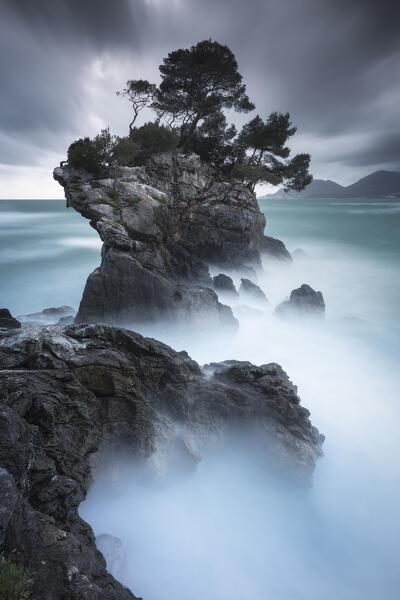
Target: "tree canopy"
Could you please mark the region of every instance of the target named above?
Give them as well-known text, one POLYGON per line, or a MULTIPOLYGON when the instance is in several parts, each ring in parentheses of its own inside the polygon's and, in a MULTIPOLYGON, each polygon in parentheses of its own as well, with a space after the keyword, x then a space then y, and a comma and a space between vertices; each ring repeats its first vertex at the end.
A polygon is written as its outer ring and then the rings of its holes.
POLYGON ((242 81, 242 77, 238 70, 238 64, 231 50, 226 46, 210 40, 205 40, 188 49, 179 49, 168 54, 160 66, 161 82, 155 93, 155 99, 152 105, 160 118, 166 116, 170 125, 180 124, 181 142, 183 146, 187 144, 193 134, 198 123, 223 108, 233 108, 238 111, 247 112, 255 108, 246 94, 246 87, 242 81))
POLYGON ((226 109, 247 113, 255 108, 248 96, 235 56, 227 46, 211 40, 203 40, 188 48, 171 51, 159 67, 161 80, 159 86, 144 79, 128 80, 124 89, 116 94, 127 98, 132 105, 133 117, 129 125, 129 136, 120 138, 110 136, 109 130, 104 130, 92 140, 86 138, 78 140, 71 145, 68 152, 68 162, 73 166, 81 166, 94 173, 113 163, 128 165, 143 164, 151 155, 176 149, 182 152, 194 152, 199 154, 203 160, 217 168, 227 177, 240 178, 253 191, 257 183, 283 184, 285 190, 291 189, 302 190, 312 179, 309 170, 310 158, 309 154, 299 154, 290 159, 290 149, 286 144, 296 131, 290 120, 289 113, 272 112, 265 120, 259 114, 246 123, 238 133, 234 124, 229 124, 226 117, 226 109), (140 113, 145 107, 155 112, 155 120, 138 127, 134 125, 140 113))

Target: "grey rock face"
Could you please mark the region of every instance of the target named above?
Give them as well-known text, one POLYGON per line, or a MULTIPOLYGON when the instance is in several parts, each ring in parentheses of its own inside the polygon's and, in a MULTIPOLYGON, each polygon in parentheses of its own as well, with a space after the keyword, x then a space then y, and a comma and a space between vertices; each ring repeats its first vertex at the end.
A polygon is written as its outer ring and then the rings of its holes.
POLYGON ((0 467, 0 548, 4 543, 5 537, 9 522, 17 504, 18 496, 13 477, 8 472, 8 471, 0 467))
POLYGON ((78 506, 85 496, 92 477, 91 464, 98 464, 103 454, 120 449, 145 462, 147 470, 159 479, 167 476, 178 459, 195 468, 203 453, 215 443, 224 443, 228 438, 231 425, 256 427, 264 441, 256 450, 267 461, 272 459, 300 474, 307 480, 321 451, 322 437, 309 421, 309 413, 301 404, 295 388, 281 368, 274 364, 257 367, 249 363, 228 362, 208 365, 208 378, 186 352, 176 352, 164 344, 141 336, 131 331, 100 325, 55 326, 2 331, 0 336, 0 460, 1 471, 0 524, 4 541, 2 550, 35 571, 33 595, 37 600, 60 598, 99 600, 127 600, 135 597, 107 572, 105 560, 96 547, 92 529, 78 516, 78 506))
POLYGON ((276 307, 275 312, 280 316, 285 317, 297 315, 323 317, 325 313, 325 305, 322 292, 313 290, 308 284, 303 284, 299 288, 292 291, 289 299, 283 302, 276 307))
POLYGON ((268 300, 264 293, 259 286, 248 279, 242 278, 241 283, 239 290, 239 294, 242 295, 247 296, 256 300, 263 303, 268 304, 268 300))
POLYGON ((239 295, 235 287, 232 278, 224 274, 219 274, 213 277, 213 285, 215 290, 226 293, 236 296, 239 295))
POLYGON ((1 309, 0 310, 0 328, 12 329, 16 329, 21 327, 21 322, 16 319, 12 316, 9 310, 5 308, 1 309))
POLYGON ((229 308, 222 308, 217 298, 205 289, 212 286, 208 270, 209 264, 233 267, 260 263, 260 249, 265 247, 264 234, 265 218, 259 209, 255 195, 238 180, 224 181, 216 171, 201 162, 197 155, 165 154, 153 157, 145 167, 112 167, 100 179, 93 179, 88 173, 63 167, 54 169, 54 177, 64 187, 67 203, 89 220, 104 242, 101 265, 89 276, 76 322, 106 322, 112 324, 132 324, 143 318, 153 320, 172 316, 179 319, 201 318, 202 310, 217 322, 236 324, 229 308))
POLYGON ((292 258, 286 247, 282 241, 278 239, 264 235, 260 247, 260 251, 265 254, 277 259, 285 261, 291 261, 292 258))

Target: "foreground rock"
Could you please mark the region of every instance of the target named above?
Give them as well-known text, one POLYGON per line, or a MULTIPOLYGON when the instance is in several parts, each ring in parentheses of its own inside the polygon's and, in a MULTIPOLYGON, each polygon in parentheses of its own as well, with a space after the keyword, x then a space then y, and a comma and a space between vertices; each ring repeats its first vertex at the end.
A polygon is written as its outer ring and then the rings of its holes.
POLYGON ((284 317, 300 315, 310 316, 323 317, 325 313, 325 305, 322 292, 313 290, 308 284, 303 284, 299 288, 292 291, 288 300, 284 301, 276 307, 275 312, 280 316, 284 317))
POLYGON ((0 335, 0 447, 0 529, 5 555, 35 570, 32 596, 37 600, 61 599, 130 600, 134 596, 107 573, 104 558, 96 548, 92 529, 78 515, 78 506, 85 497, 92 478, 90 464, 100 466, 103 457, 120 449, 143 461, 155 478, 166 478, 177 466, 194 469, 203 454, 214 444, 227 442, 231 426, 258 431, 261 440, 257 452, 266 462, 275 461, 308 480, 323 439, 309 420, 309 411, 301 406, 295 388, 281 368, 274 363, 257 367, 249 363, 228 362, 208 365, 207 376, 185 352, 176 352, 163 344, 130 331, 102 325, 54 326, 2 331, 0 335))
POLYGON ((239 294, 246 296, 249 298, 268 305, 268 300, 266 296, 259 286, 248 279, 242 278, 241 283, 239 290, 239 294))
POLYGON ((0 328, 13 329, 17 329, 21 327, 21 322, 14 318, 11 314, 9 310, 5 308, 1 309, 0 310, 0 328))
POLYGON ((252 264, 260 265, 260 251, 266 251, 264 235, 265 219, 259 208, 255 195, 239 181, 233 180, 224 181, 214 169, 202 163, 197 155, 166 154, 154 156, 144 167, 112 167, 96 180, 88 173, 63 167, 54 169, 54 177, 64 188, 68 204, 87 218, 98 232, 103 242, 101 265, 88 278, 76 322, 102 322, 131 325, 144 320, 152 321, 164 318, 172 318, 185 321, 196 320, 203 328, 205 322, 210 322, 210 326, 236 324, 230 309, 220 304, 216 295, 209 288, 213 286, 208 269, 209 264, 232 268, 243 268, 252 264))
POLYGON ((213 278, 213 285, 215 290, 223 293, 230 294, 234 296, 238 296, 238 293, 234 285, 232 278, 224 274, 219 274, 213 278))

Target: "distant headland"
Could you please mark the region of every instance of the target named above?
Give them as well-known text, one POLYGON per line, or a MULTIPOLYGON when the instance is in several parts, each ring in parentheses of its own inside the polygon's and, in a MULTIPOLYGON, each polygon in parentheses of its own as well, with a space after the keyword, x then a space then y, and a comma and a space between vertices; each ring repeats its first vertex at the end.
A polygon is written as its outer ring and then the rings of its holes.
POLYGON ((400 198, 400 172, 396 172, 383 170, 379 170, 370 174, 354 183, 348 186, 343 186, 331 180, 315 179, 301 191, 290 190, 286 193, 282 188, 273 194, 260 196, 260 198, 290 199, 305 198, 400 198))

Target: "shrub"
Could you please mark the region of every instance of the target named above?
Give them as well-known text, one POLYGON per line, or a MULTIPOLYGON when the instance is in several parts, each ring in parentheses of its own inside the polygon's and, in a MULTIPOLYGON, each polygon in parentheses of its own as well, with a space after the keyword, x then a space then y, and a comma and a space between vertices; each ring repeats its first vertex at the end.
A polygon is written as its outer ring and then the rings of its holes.
POLYGON ((0 596, 1 600, 27 600, 30 596, 30 592, 32 584, 33 571, 8 560, 0 559, 0 596))
POLYGON ((135 160, 140 150, 140 145, 134 141, 129 137, 120 137, 116 139, 113 149, 112 160, 123 166, 132 166, 135 164, 135 160))
POLYGON ((177 132, 173 129, 168 129, 167 127, 149 122, 140 127, 131 129, 130 138, 140 147, 136 162, 141 163, 152 155, 159 153, 171 151, 177 147, 179 140, 177 132))
POLYGON ((119 196, 119 195, 118 191, 114 189, 111 189, 107 191, 107 195, 113 200, 115 201, 118 200, 119 196))
POLYGON ((112 150, 114 141, 108 129, 105 129, 92 140, 88 137, 79 139, 70 145, 67 152, 69 166, 78 169, 83 169, 96 175, 110 163, 112 150))

